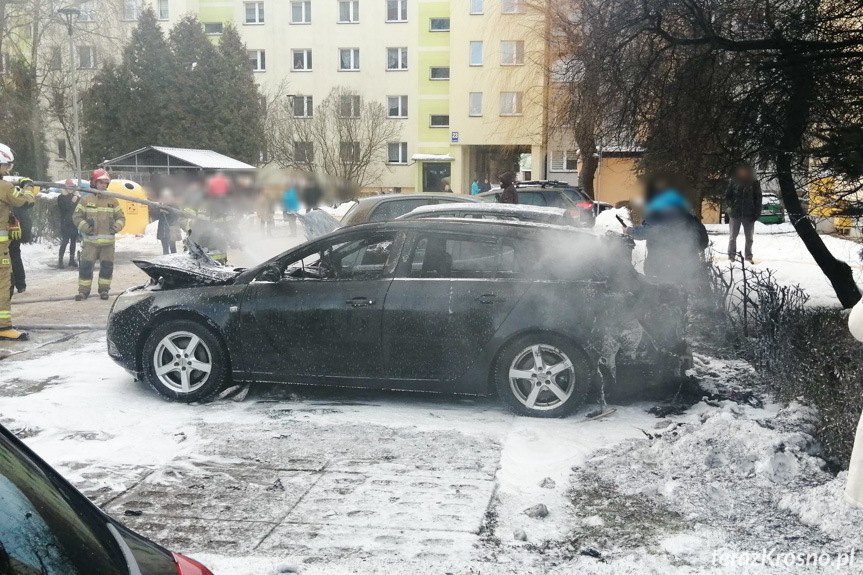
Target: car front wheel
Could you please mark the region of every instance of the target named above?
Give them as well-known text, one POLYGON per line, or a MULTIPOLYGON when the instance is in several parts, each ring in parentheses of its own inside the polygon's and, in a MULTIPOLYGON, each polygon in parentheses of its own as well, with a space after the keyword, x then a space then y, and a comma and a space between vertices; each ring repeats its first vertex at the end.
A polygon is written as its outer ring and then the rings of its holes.
POLYGON ((229 374, 227 353, 221 341, 211 330, 200 323, 189 320, 172 320, 158 327, 149 335, 144 346, 142 361, 145 379, 159 394, 168 399, 185 402, 192 402, 204 400, 218 392, 226 382, 229 374))
POLYGON ((521 337, 507 345, 501 352, 495 365, 494 379, 499 396, 518 414, 536 417, 562 417, 571 413, 583 403, 589 388, 589 373, 588 364, 580 350, 565 339, 553 334, 539 334, 521 337))

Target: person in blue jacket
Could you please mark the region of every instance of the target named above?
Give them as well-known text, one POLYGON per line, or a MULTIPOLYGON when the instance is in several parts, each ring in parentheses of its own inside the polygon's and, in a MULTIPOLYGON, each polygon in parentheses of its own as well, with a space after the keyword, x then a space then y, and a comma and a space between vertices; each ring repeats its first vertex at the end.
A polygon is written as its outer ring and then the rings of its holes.
POLYGON ((644 222, 640 225, 627 228, 626 233, 636 240, 645 240, 647 251, 644 267, 644 274, 665 283, 684 285, 697 281, 701 274, 701 254, 708 245, 708 236, 705 228, 692 213, 689 203, 677 189, 672 187, 661 187, 647 202, 644 212, 644 222))
POLYGON ((296 236, 296 225, 297 213, 301 208, 298 191, 295 185, 291 185, 284 193, 282 198, 283 208, 283 220, 287 220, 289 223, 291 236, 296 236))
POLYGON ((480 193, 481 189, 477 179, 474 179, 474 180, 471 187, 471 195, 476 195, 480 193))

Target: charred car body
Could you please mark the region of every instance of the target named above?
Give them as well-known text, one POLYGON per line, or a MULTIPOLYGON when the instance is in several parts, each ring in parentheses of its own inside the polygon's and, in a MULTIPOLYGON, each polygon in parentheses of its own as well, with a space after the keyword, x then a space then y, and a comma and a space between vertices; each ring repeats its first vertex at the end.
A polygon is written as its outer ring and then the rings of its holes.
POLYGON ((165 256, 136 263, 153 278, 149 285, 130 289, 117 298, 108 321, 108 353, 125 368, 144 378, 164 397, 191 402, 213 395, 228 381, 301 383, 476 394, 496 393, 519 414, 551 417, 569 414, 582 403, 591 389, 605 383, 607 393, 656 384, 682 375, 688 356, 682 333, 680 297, 673 287, 653 285, 631 267, 631 240, 623 236, 554 226, 484 220, 403 220, 345 228, 302 245, 249 270, 235 270, 209 265, 203 254, 165 256))

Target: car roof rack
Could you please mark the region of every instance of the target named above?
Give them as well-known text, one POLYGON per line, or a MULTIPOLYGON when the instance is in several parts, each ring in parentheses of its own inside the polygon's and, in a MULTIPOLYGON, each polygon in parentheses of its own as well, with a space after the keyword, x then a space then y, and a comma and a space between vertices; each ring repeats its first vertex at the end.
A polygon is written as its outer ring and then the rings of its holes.
POLYGON ((524 181, 516 182, 515 187, 526 186, 531 186, 544 188, 549 187, 566 187, 580 189, 577 185, 562 181, 554 180, 530 180, 524 181))

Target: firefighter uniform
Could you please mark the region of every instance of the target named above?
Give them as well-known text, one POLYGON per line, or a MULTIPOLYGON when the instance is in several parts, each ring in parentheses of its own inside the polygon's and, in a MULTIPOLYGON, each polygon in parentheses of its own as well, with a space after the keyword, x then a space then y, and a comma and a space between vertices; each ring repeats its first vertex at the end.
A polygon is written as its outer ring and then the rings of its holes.
POLYGON ((10 216, 12 208, 35 202, 35 195, 32 187, 26 187, 19 189, 7 182, 0 179, 0 332, 10 329, 12 325, 11 306, 11 286, 12 264, 9 249, 10 244, 9 229, 10 216))
POLYGON ((73 221, 82 236, 82 251, 79 263, 79 281, 78 292, 85 298, 89 296, 92 284, 95 261, 101 261, 98 283, 98 291, 100 295, 109 293, 113 271, 115 234, 125 226, 124 211, 116 198, 91 193, 80 199, 73 215, 73 221))

